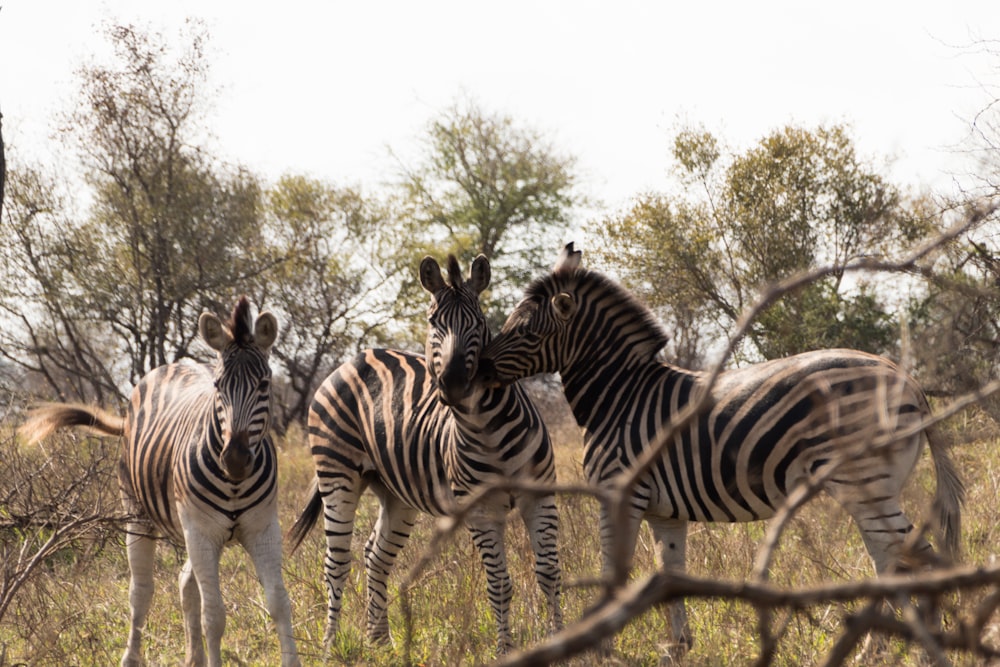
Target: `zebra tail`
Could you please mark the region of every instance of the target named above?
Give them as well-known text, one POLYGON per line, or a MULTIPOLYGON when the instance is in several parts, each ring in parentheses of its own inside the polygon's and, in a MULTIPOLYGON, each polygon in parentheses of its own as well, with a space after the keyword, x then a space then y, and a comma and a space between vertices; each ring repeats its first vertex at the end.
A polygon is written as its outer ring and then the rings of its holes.
POLYGON ((286 538, 290 543, 290 555, 295 552, 316 523, 323 508, 323 504, 318 485, 318 478, 314 477, 309 491, 310 495, 306 505, 290 529, 286 538))
POLYGON ((946 555, 954 561, 960 557, 961 517, 961 507, 965 499, 965 486, 955 466, 948 453, 948 445, 933 426, 926 429, 930 452, 933 460, 937 479, 937 487, 934 500, 934 505, 938 513, 939 528, 943 531, 943 549, 946 555))
POLYGON ((18 428, 18 433, 29 445, 37 443, 59 429, 69 427, 82 427, 94 434, 104 436, 122 436, 125 432, 125 418, 114 415, 99 408, 78 404, 49 403, 40 406, 30 411, 27 420, 18 428))

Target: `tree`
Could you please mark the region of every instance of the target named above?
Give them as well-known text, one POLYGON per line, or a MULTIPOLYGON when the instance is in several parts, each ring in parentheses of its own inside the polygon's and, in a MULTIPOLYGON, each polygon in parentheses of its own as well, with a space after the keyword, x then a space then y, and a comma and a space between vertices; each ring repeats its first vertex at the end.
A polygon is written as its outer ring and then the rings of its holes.
POLYGON ((78 399, 122 398, 129 389, 122 376, 133 383, 156 366, 198 353, 192 349, 198 314, 206 308, 219 312, 229 309, 236 292, 248 291, 257 277, 279 260, 270 254, 261 232, 262 190, 254 175, 217 164, 197 144, 204 111, 202 87, 207 79, 203 28, 192 23, 183 37, 185 47, 176 53, 161 34, 146 34, 130 26, 110 26, 105 29, 116 55, 110 65, 90 64, 78 70, 81 103, 64 117, 63 139, 80 153, 87 183, 92 187, 93 201, 86 214, 75 214, 71 202, 55 202, 46 192, 42 175, 25 170, 12 176, 12 219, 23 288, 4 306, 17 313, 31 342, 7 353, 32 370, 41 372, 56 393, 78 399))
MULTIPOLYGON (((915 296, 910 303, 910 325, 914 333, 914 353, 924 367, 923 375, 934 393, 948 395, 969 391, 997 377, 1000 366, 1000 250, 998 246, 1000 190, 1000 90, 996 80, 982 83, 986 99, 983 107, 969 122, 969 134, 965 148, 971 160, 970 171, 957 179, 965 189, 944 204, 948 211, 974 210, 980 220, 970 232, 946 248, 937 259, 935 272, 926 292, 915 296)), ((1000 51, 995 42, 983 41, 969 45, 965 52, 988 57, 1000 64, 1000 51)), ((1000 422, 1000 399, 995 394, 982 402, 983 410, 1000 422)))
POLYGON ((202 308, 228 309, 234 287, 238 290, 269 264, 252 250, 263 246, 260 230, 261 191, 255 178, 241 169, 229 174, 217 167, 195 143, 202 116, 200 87, 207 77, 202 31, 194 24, 184 51, 171 61, 171 51, 162 36, 144 34, 131 27, 113 26, 107 30, 118 59, 113 66, 92 65, 80 71, 82 104, 70 115, 67 136, 79 146, 97 195, 90 221, 80 227, 73 244, 87 260, 79 268, 79 281, 100 321, 107 323, 128 352, 133 383, 152 368, 189 354, 196 319, 202 308))
POLYGON ((283 259, 262 278, 259 289, 262 301, 266 301, 282 322, 280 337, 272 352, 282 368, 287 391, 275 391, 278 402, 275 422, 280 427, 293 420, 305 420, 315 388, 348 354, 379 341, 396 298, 392 287, 399 266, 381 259, 399 252, 385 206, 350 188, 336 188, 302 176, 284 176, 267 193, 266 235, 273 255, 283 259))
MULTIPOLYGON (((411 240, 411 252, 403 260, 414 267, 424 253, 440 257, 453 252, 465 265, 482 252, 490 261, 494 276, 492 293, 483 299, 493 325, 498 325, 519 296, 523 285, 548 264, 553 247, 558 247, 569 224, 571 212, 585 200, 575 192, 574 158, 558 154, 539 132, 516 125, 508 115, 489 114, 472 102, 457 103, 429 124, 424 140, 425 156, 416 166, 402 168, 401 189, 405 220, 411 240)), ((424 296, 417 286, 414 270, 402 293, 402 309, 415 313, 424 296)))
MULTIPOLYGON (((971 391, 996 377, 1000 358, 1000 261, 992 244, 966 237, 953 245, 939 260, 939 267, 926 291, 914 297, 909 304, 910 328, 914 333, 914 354, 921 364, 921 373, 931 393, 938 395, 955 395, 971 391)), ((993 395, 982 402, 983 408, 995 419, 1000 420, 1000 401, 993 395)))
POLYGON ((0 306, 6 325, 0 329, 0 353, 9 363, 7 385, 23 387, 34 379, 60 398, 92 399, 102 401, 118 394, 114 354, 109 354, 104 336, 95 335, 95 324, 84 311, 87 306, 78 297, 80 292, 72 276, 72 269, 79 259, 68 239, 73 235, 73 224, 66 214, 67 201, 57 182, 33 169, 22 168, 10 171, 4 220, 0 224, 0 306))
POLYGON ((5 196, 6 176, 6 153, 2 131, 2 113, 0 113, 0 219, 2 219, 5 196))
MULTIPOLYGON (((592 230, 600 241, 594 254, 605 264, 620 270, 623 280, 661 311, 675 333, 674 352, 682 363, 699 363, 709 345, 724 338, 744 309, 752 303, 765 285, 820 264, 842 265, 856 258, 886 253, 922 237, 932 226, 922 209, 906 205, 898 191, 857 155, 846 128, 835 126, 807 130, 788 126, 774 132, 747 151, 725 161, 718 140, 705 130, 686 128, 676 135, 673 146, 682 194, 650 194, 639 197, 630 209, 598 223, 592 230)), ((842 345, 886 353, 895 344, 895 322, 883 304, 886 295, 867 281, 849 281, 837 270, 830 277, 785 296, 751 328, 740 354, 750 358, 773 358, 811 349, 842 345)))

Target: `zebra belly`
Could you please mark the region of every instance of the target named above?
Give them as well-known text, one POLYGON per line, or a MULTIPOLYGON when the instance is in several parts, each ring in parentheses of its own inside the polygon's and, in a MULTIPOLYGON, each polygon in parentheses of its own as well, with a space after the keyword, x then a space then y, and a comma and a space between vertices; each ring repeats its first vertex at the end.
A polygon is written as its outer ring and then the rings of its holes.
MULTIPOLYGON (((711 470, 699 471, 671 467, 671 458, 663 457, 654 465, 652 473, 647 475, 637 487, 634 495, 637 503, 641 506, 645 505, 645 514, 665 519, 705 522, 746 522, 768 519, 774 515, 777 507, 785 500, 785 494, 775 489, 768 496, 749 499, 732 484, 723 484, 717 475, 706 474, 711 470)), ((688 464, 684 457, 678 457, 673 463, 688 464)))

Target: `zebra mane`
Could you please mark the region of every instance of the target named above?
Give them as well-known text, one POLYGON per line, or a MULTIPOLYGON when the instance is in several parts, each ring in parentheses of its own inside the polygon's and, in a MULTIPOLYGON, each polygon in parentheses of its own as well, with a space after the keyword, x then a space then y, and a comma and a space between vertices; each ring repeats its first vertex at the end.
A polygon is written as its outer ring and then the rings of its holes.
POLYGON ((235 342, 241 346, 245 346, 253 342, 253 325, 251 317, 251 308, 249 300, 246 295, 241 296, 233 310, 230 321, 227 325, 235 342))
POLYGON ((463 284, 463 279, 460 266, 455 255, 449 254, 447 262, 448 275, 448 279, 452 287, 456 289, 461 288, 463 284))
POLYGON ((581 267, 572 270, 549 274, 535 280, 525 291, 525 297, 534 300, 548 299, 562 291, 575 295, 581 309, 589 308, 586 304, 597 304, 619 323, 639 323, 639 329, 647 333, 647 337, 642 342, 642 352, 648 352, 651 359, 669 342, 669 336, 655 314, 631 292, 617 282, 601 273, 581 267))

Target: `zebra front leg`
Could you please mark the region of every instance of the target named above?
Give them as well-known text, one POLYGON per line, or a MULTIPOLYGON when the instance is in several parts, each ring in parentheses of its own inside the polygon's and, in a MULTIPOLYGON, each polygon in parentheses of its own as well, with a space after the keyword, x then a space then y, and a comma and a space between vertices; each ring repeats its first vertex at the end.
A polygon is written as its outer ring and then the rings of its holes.
POLYGON ((121 660, 121 667, 138 667, 142 662, 142 654, 141 647, 143 634, 154 591, 153 567, 156 542, 144 533, 149 528, 143 524, 128 523, 126 539, 127 555, 130 571, 129 601, 130 605, 130 622, 126 650, 121 660))
MULTIPOLYGON (((601 603, 613 603, 615 586, 626 586, 627 580, 618 581, 618 572, 626 576, 630 570, 642 517, 642 509, 634 502, 630 504, 631 510, 625 522, 616 522, 612 519, 610 509, 606 503, 602 503, 600 515, 600 533, 602 557, 602 573, 605 589, 601 603)), ((600 641, 596 649, 601 656, 607 657, 613 653, 614 641, 610 637, 600 641)))
POLYGON ((182 567, 178 579, 182 612, 184 622, 186 645, 185 652, 187 664, 196 665, 203 665, 205 661, 204 643, 201 628, 201 598, 197 581, 193 572, 191 561, 187 559, 182 567))
POLYGON ((528 533, 535 558, 535 573, 538 584, 546 598, 549 614, 550 630, 554 632, 562 629, 563 623, 561 608, 561 572, 558 547, 559 518, 554 495, 537 497, 533 496, 524 500, 523 505, 519 505, 521 515, 528 533))
POLYGON ((272 516, 265 529, 245 539, 243 543, 253 562, 257 576, 263 588, 268 611, 277 629, 281 651, 281 663, 283 667, 301 667, 293 634, 290 600, 282 578, 282 537, 276 513, 272 511, 272 516))
MULTIPOLYGON (((204 636, 209 667, 222 667, 221 650, 221 641, 226 625, 225 609, 222 598, 219 577, 219 563, 222 545, 211 536, 191 526, 191 517, 182 512, 181 519, 184 526, 184 533, 190 568, 197 583, 201 601, 200 630, 204 636)), ((187 626, 188 619, 186 615, 185 620, 189 651, 198 638, 198 624, 187 626)), ((187 665, 202 665, 199 654, 196 648, 187 658, 187 665)))
POLYGON ((497 630, 497 655, 506 654, 514 647, 509 626, 509 613, 512 594, 512 586, 507 565, 505 549, 504 534, 505 524, 503 519, 478 520, 468 524, 474 544, 480 555, 486 571, 488 595, 495 619, 497 630))
MULTIPOLYGON (((673 571, 683 574, 686 570, 686 545, 688 522, 680 520, 670 520, 646 517, 654 536, 656 558, 658 567, 666 571, 673 571)), ((673 644, 668 651, 668 660, 677 661, 693 646, 693 636, 688 624, 684 599, 667 604, 670 618, 673 644)))
POLYGON ((379 518, 365 546, 365 559, 367 590, 367 624, 366 633, 369 641, 373 643, 384 643, 391 640, 388 621, 388 603, 387 580, 398 555, 406 545, 416 520, 417 512, 386 492, 380 492, 381 505, 379 518))

